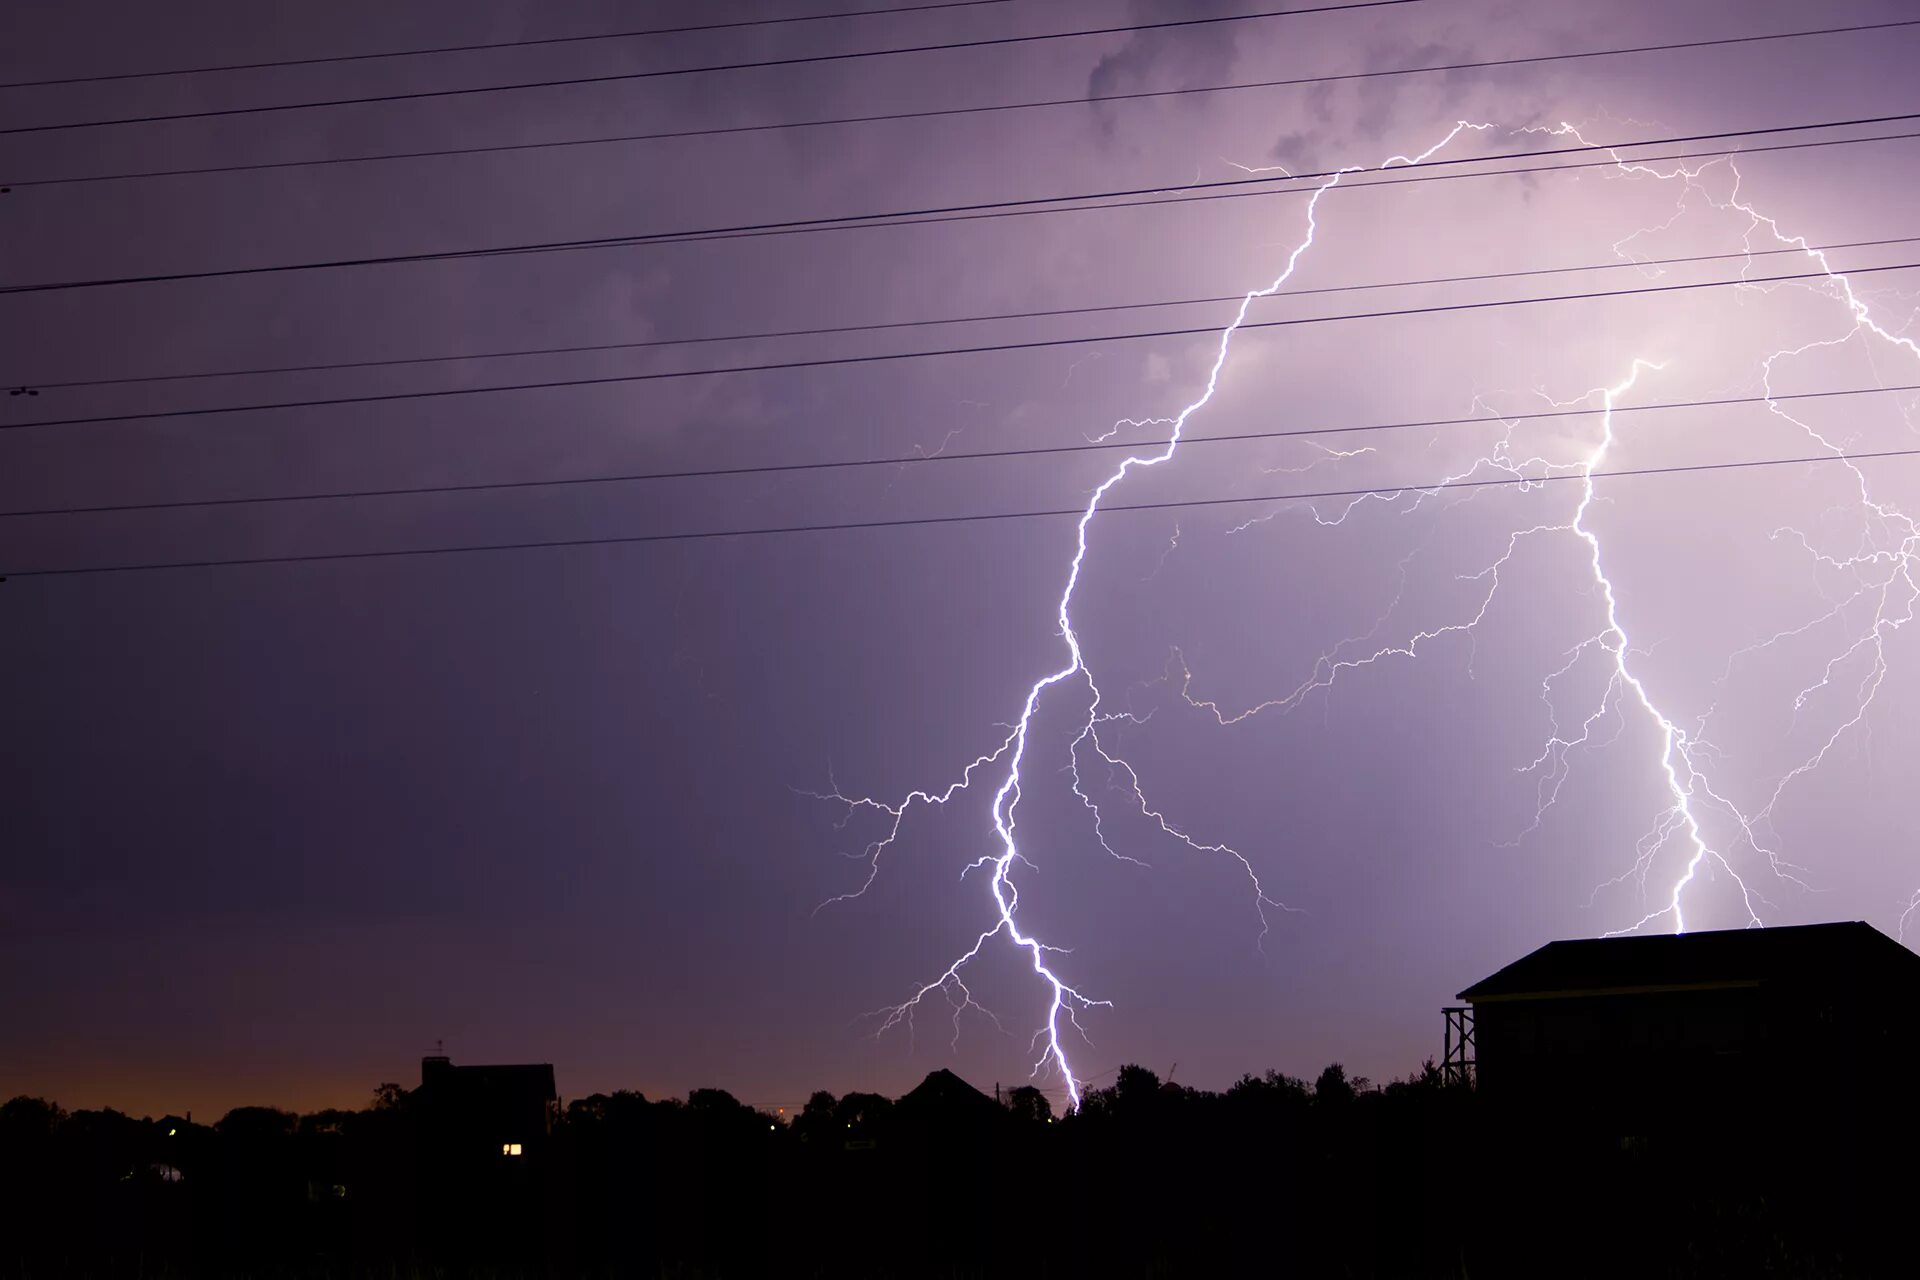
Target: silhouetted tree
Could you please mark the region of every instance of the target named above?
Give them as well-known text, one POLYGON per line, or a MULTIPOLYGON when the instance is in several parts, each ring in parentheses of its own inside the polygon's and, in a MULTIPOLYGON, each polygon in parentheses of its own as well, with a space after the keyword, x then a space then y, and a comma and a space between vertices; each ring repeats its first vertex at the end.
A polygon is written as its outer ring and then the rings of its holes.
POLYGON ((881 1095, 853 1091, 841 1097, 835 1105, 834 1114, 844 1141, 873 1141, 883 1136, 893 1107, 893 1101, 881 1095))
POLYGON ((1355 1085, 1349 1081, 1342 1063, 1332 1063, 1323 1069, 1315 1081, 1313 1092, 1314 1102, 1323 1105, 1342 1105, 1352 1102, 1356 1094, 1355 1085))
POLYGON ((15 1143, 49 1140, 60 1123, 66 1119, 66 1112, 55 1104, 43 1099, 20 1095, 0 1105, 0 1140, 10 1145, 15 1143))
MULTIPOLYGON (((1001 1110, 946 1081, 905 1107, 874 1093, 814 1093, 789 1126, 714 1088, 659 1102, 626 1090, 571 1100, 548 1142, 522 1162, 470 1163, 474 1181, 433 1182, 443 1171, 420 1153, 422 1120, 398 1086, 383 1086, 361 1112, 237 1108, 212 1126, 135 1119, 110 1110, 65 1113, 48 1100, 20 1097, 0 1105, 0 1279, 57 1274, 360 1276, 486 1273, 503 1280, 532 1276, 967 1276, 1021 1269, 1039 1275, 1202 1276, 1268 1273, 1374 1278, 1532 1274, 1550 1253, 1557 1273, 1621 1275, 1651 1256, 1673 1280, 1724 1274, 1876 1275, 1833 1222, 1862 1223, 1819 1191, 1838 1164, 1755 1123, 1752 1138, 1583 1143, 1554 1127, 1501 1128, 1472 1088, 1446 1082, 1432 1061, 1378 1089, 1331 1063, 1310 1083, 1274 1071, 1242 1077, 1219 1094, 1167 1081, 1133 1063, 1063 1116, 1030 1084, 1007 1091, 1001 1110), (1687 1205, 1649 1226, 1584 1235, 1578 1252, 1551 1254, 1566 1214, 1626 1225, 1644 1203, 1687 1205), (465 1227, 507 1220, 514 1229, 484 1239, 436 1233, 439 1208, 451 1202, 465 1227), (1031 1200, 1004 1199, 1000 1187, 1031 1188, 1031 1200)), ((1889 1102, 1885 1141, 1901 1140, 1897 1106, 1889 1102)))
POLYGON ((1112 1098, 1117 1109, 1147 1108, 1158 1102, 1161 1090, 1159 1078, 1153 1071, 1135 1064, 1126 1064, 1119 1069, 1112 1091, 1112 1098))
POLYGON ((1090 1116, 1139 1121, 1157 1111, 1161 1090, 1160 1082, 1154 1071, 1136 1064, 1125 1064, 1118 1069, 1114 1084, 1105 1088, 1086 1091, 1082 1101, 1082 1109, 1090 1116))
POLYGON ((217 1133, 231 1141, 244 1142, 272 1141, 292 1136, 298 1128, 299 1118, 295 1113, 267 1106, 242 1106, 230 1110, 212 1126, 217 1133))
POLYGON ((836 1119, 837 1101, 833 1094, 825 1091, 816 1091, 809 1097, 800 1114, 793 1122, 792 1131, 796 1139, 807 1146, 821 1149, 838 1146, 841 1140, 839 1124, 836 1119))
POLYGON ((1042 1124, 1052 1120, 1052 1110, 1050 1102, 1041 1090, 1033 1086, 1017 1086, 1006 1093, 1005 1102, 1007 1110, 1016 1121, 1028 1124, 1042 1124))

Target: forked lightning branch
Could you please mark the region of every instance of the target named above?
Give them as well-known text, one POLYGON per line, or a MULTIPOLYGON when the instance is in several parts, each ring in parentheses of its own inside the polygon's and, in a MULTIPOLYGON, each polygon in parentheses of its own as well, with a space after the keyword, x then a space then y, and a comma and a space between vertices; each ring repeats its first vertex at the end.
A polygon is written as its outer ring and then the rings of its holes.
MULTIPOLYGON (((1834 553, 1800 530, 1784 530, 1824 566, 1849 576, 1854 588, 1828 612, 1728 656, 1728 669, 1757 650, 1852 616, 1847 609, 1865 603, 1871 616, 1826 662, 1820 679, 1797 694, 1796 708, 1823 694, 1842 703, 1812 750, 1754 795, 1717 777, 1709 721, 1719 705, 1702 689, 1705 711, 1689 721, 1650 688, 1633 628, 1634 600, 1611 573, 1607 548, 1591 519, 1597 485, 1615 442, 1614 409, 1651 379, 1672 372, 1668 352, 1636 351, 1599 386, 1547 397, 1551 406, 1594 408, 1592 437, 1577 458, 1557 460, 1520 450, 1511 420, 1492 446, 1435 485, 1368 492, 1315 519, 1331 526, 1489 476, 1574 479, 1570 511, 1510 530, 1500 555, 1469 576, 1469 600, 1457 612, 1403 625, 1398 635, 1381 638, 1382 624, 1325 651, 1298 685, 1252 705, 1228 706, 1200 691, 1205 679, 1176 655, 1177 695, 1231 732, 1253 716, 1285 713, 1313 694, 1381 663, 1419 661, 1438 639, 1483 627, 1507 566, 1522 544, 1548 540, 1587 586, 1596 613, 1591 630, 1539 683, 1549 725, 1536 757, 1517 766, 1537 786, 1536 831, 1581 753, 1597 745, 1604 726, 1636 719, 1650 729, 1653 749, 1640 766, 1662 796, 1618 881, 1636 881, 1649 905, 1641 916, 1617 921, 1614 930, 1687 929, 1689 899, 1708 872, 1728 878, 1750 924, 1765 924, 1764 879, 1806 881, 1772 831, 1782 797, 1864 721, 1887 674, 1890 641, 1914 615, 1920 526, 1881 494, 1839 441, 1774 399, 1777 367, 1809 352, 1858 342, 1905 360, 1920 359, 1920 346, 1881 322, 1826 255, 1745 200, 1732 156, 1669 165, 1629 159, 1562 124, 1512 130, 1571 138, 1611 160, 1621 179, 1676 187, 1676 222, 1696 199, 1743 224, 1740 254, 1801 252, 1814 269, 1806 305, 1834 313, 1831 333, 1810 343, 1766 354, 1757 366, 1767 409, 1847 469, 1865 532, 1856 545, 1834 553), (1562 691, 1590 670, 1598 675, 1599 695, 1578 704, 1562 691), (1738 836, 1719 844, 1708 833, 1712 814, 1738 836)), ((1139 717, 1110 710, 1087 660, 1073 606, 1096 541, 1102 506, 1136 473, 1172 462, 1193 419, 1213 401, 1239 330, 1256 302, 1281 294, 1316 241, 1323 198, 1351 174, 1423 165, 1466 135, 1498 134, 1496 125, 1461 121, 1423 152, 1340 170, 1317 184, 1306 204, 1304 230, 1270 281, 1247 292, 1218 337, 1203 387, 1176 416, 1124 418, 1113 427, 1156 425, 1167 433, 1158 448, 1129 453, 1092 492, 1077 521, 1054 616, 1061 664, 1032 682, 1005 736, 944 783, 889 800, 834 789, 821 795, 878 824, 878 834, 864 846, 862 882, 823 905, 859 896, 875 883, 915 815, 939 813, 963 796, 990 789, 991 850, 964 867, 960 891, 983 898, 980 929, 947 966, 874 1015, 879 1034, 906 1026, 933 1007, 949 1012, 956 1040, 969 1010, 991 1017, 968 983, 968 967, 990 947, 1008 947, 1024 959, 1046 1011, 1032 1038, 1032 1075, 1059 1084, 1070 1107, 1079 1103, 1083 1081, 1072 1062, 1083 1015, 1112 1001, 1071 970, 1070 940, 1041 938, 1021 924, 1019 884, 1048 852, 1026 840, 1019 821, 1024 788, 1034 784, 1035 718, 1047 700, 1073 698, 1083 708, 1064 743, 1067 785, 1085 810, 1096 845, 1117 860, 1139 862, 1148 851, 1120 849, 1108 838, 1102 806, 1112 801, 1084 785, 1080 768, 1091 756, 1106 767, 1122 800, 1160 836, 1198 854, 1227 860, 1243 873, 1263 938, 1281 906, 1262 885, 1256 857, 1194 835, 1152 802, 1136 769, 1101 732, 1102 726, 1139 717)), ((1372 451, 1327 449, 1314 463, 1334 465, 1372 451)), ((1632 235, 1611 247, 1627 259, 1632 235)), ((1139 572, 1160 572, 1165 551, 1139 572)))

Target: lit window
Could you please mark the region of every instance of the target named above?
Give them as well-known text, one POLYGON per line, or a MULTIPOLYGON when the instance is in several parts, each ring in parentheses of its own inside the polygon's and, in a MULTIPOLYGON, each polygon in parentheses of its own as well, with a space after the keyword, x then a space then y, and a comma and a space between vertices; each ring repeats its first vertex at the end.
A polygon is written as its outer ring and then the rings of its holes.
POLYGON ((502 1153, 506 1156, 517 1157, 522 1155, 522 1143, 503 1143, 502 1153))

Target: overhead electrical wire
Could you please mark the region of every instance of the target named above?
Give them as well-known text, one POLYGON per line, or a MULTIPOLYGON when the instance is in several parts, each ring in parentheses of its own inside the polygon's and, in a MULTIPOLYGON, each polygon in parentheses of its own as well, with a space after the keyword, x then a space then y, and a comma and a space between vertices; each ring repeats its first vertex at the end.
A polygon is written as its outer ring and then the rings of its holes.
MULTIPOLYGON (((754 476, 1082 454, 1164 446, 1165 437, 1148 439, 1104 440, 971 451, 903 454, 880 457, 703 467, 661 471, 449 484, 433 484, 302 493, 63 506, 0 510, 0 519, 111 514, 419 496, 579 487, 609 484, 754 476)), ((1188 436, 1181 440, 1182 451, 1197 446, 1409 430, 1528 422, 1598 416, 1609 411, 1603 408, 1564 408, 1517 413, 1188 436)), ((1615 415, 1703 408, 1716 408, 1920 392, 1920 384, 1866 386, 1805 392, 1671 401, 1613 407, 1615 415)))
MULTIPOLYGON (((1227 295, 924 318, 628 341, 345 361, 29 382, 23 378, 0 378, 0 383, 45 391, 319 372, 328 372, 634 350, 878 332, 966 324, 1028 320, 1240 302, 1244 294, 1227 295)), ((1627 270, 1920 243, 1920 235, 1779 248, 1659 258, 1621 259, 1597 263, 1291 289, 1272 296, 1273 300, 1604 271, 1627 270)))
MULTIPOLYGON (((5 287, 0 292, 28 292, 121 283, 148 283, 163 279, 194 279, 265 271, 307 270, 354 265, 555 251, 574 248, 614 247, 639 244, 684 242, 760 234, 788 234, 813 229, 853 229, 863 225, 916 225, 919 221, 949 221, 951 215, 1018 216, 1029 212, 1068 212, 1070 209, 1032 207, 1121 199, 1171 192, 1228 190, 1232 195, 1285 194, 1279 191, 1248 191, 1235 189, 1332 177, 1331 173, 1289 174, 1278 178, 1252 178, 1195 184, 1187 188, 1152 188, 677 232, 668 232, 594 240, 474 249, 380 260, 292 264, 160 277, 133 278, 5 287)), ((0 512, 0 517, 107 513, 595 484, 708 476, 774 473, 1068 453, 1115 448, 1136 448, 1160 443, 1159 441, 1110 442, 1109 440, 1060 446, 1029 446, 1015 449, 905 456, 879 459, 832 460, 623 475, 42 509, 0 512)), ((726 529, 536 542, 467 544, 452 546, 31 570, 14 574, 15 577, 62 575, 365 559, 627 543, 662 542, 1080 515, 1084 508, 999 513, 968 513, 954 516, 927 516, 860 522, 829 522, 775 528, 726 529)), ((15 427, 77 425, 90 422, 111 422, 396 399, 412 399, 438 395, 474 394, 562 385, 592 385, 601 382, 628 382, 670 377, 710 376, 733 372, 749 372, 1214 333, 1218 327, 1095 336, 904 353, 883 353, 834 359, 655 373, 602 379, 458 389, 309 401, 294 401, 82 419, 60 419, 11 425, 15 427)), ((1253 329, 1746 285, 1826 279, 1828 272, 1774 276, 1247 323, 1240 327, 1253 329)), ((639 346, 687 345, 768 337, 806 336, 814 334, 864 331, 967 322, 1028 318, 1239 300, 1239 296, 670 340, 634 344, 606 344, 598 347, 495 353, 497 355, 550 354, 567 350, 604 350, 639 346)), ((1532 485, 1583 477, 1582 472, 1444 482, 1435 485, 1396 485, 1391 487, 1108 505, 1102 512, 1251 504, 1431 491, 1450 488, 1479 488, 1500 485, 1532 485)), ((1920 119, 1920 113, 1429 162, 1419 166, 1398 166, 1399 169, 1488 163, 1504 160, 1600 151, 1615 151, 1741 136, 1763 135, 1920 119)), ((1779 34, 1750 36, 1659 46, 1641 46, 1634 49, 1602 50, 1461 65, 1453 67, 1411 68, 1316 78, 1296 84, 1613 55, 1666 49, 1734 44, 1876 29, 1920 25, 1920 20, 1779 34)), ((1558 410, 1491 418, 1435 419, 1425 421, 1193 437, 1187 443, 1224 443, 1245 440, 1273 439, 1496 421, 1518 421, 1554 417, 1572 417, 1607 412, 1599 409, 1558 410)), ((1837 455, 1730 461, 1590 473, 1592 480, 1808 464, 1834 461, 1866 461, 1920 455, 1920 448, 1837 455)), ((1479 277, 1451 277, 1427 281, 1335 286, 1301 293, 1327 293, 1802 252, 1794 249, 1764 251, 1752 254, 1699 255, 1690 259, 1653 260, 1645 263, 1620 263, 1487 274, 1479 277)), ((1729 397, 1716 400, 1679 401, 1645 406, 1614 407, 1615 413, 1920 390, 1920 387, 1868 387, 1755 397, 1729 397)), ((131 381, 159 381, 191 377, 219 377, 253 372, 297 372, 309 369, 367 367, 397 363, 429 363, 470 358, 464 356, 428 357, 414 360, 369 362, 209 374, 162 375, 160 378, 108 379, 96 383, 49 384, 48 385, 105 385, 131 381)), ((1115 28, 1111 31, 1199 25, 1208 22, 1280 15, 1286 12, 1324 12, 1418 2, 1418 0, 1372 0, 1372 3, 1325 6, 1320 8, 1142 25, 1135 28, 1115 28)), ((1877 138, 1836 139, 1774 147, 1747 148, 1751 151, 1776 151, 1913 137, 1913 134, 1894 134, 1877 138)), ((1439 177, 1503 176, 1523 172, 1615 166, 1616 158, 1589 165, 1545 166, 1534 169, 1445 175, 1439 177)), ((1065 105, 1066 102, 1005 105, 908 114, 897 118, 1023 108, 1024 106, 1065 105)), ((838 60, 846 57, 866 57, 908 52, 925 52, 947 45, 826 56, 797 61, 838 60)), ((1011 37, 961 46, 977 47, 977 44, 1022 43, 1037 39, 1060 39, 1082 34, 1106 34, 1106 31, 1059 33, 1051 36, 1011 37)), ((1849 275, 1920 268, 1920 262, 1854 269, 1849 275)), ((1873 247, 1879 245, 1911 242, 1911 238, 1855 242, 1823 248, 1873 247)), ((729 132, 779 127, 813 127, 823 123, 853 123, 854 121, 794 122, 785 125, 747 126, 729 132)), ((1438 179, 1412 176, 1388 181, 1352 182, 1347 187, 1390 185, 1397 182, 1438 179)), ((1264 85, 1235 85, 1167 92, 1216 92, 1264 85)), ((339 59, 319 59, 316 62, 408 55, 408 53, 349 55, 339 59)), ((1142 201, 1141 203, 1162 203, 1180 200, 1229 198, 1227 194, 1174 197, 1172 201, 1142 201)), ((1696 158, 1694 156, 1637 157, 1631 163, 1657 162, 1661 160, 1696 158)), ((966 7, 966 4, 909 6, 902 9, 870 12, 908 11, 914 8, 966 7)), ((692 71, 737 69, 734 66, 687 69, 679 72, 640 74, 690 74, 692 71)), ((133 78, 135 75, 186 74, 187 72, 129 73, 128 75, 102 78, 133 78)), ((847 15, 814 15, 780 21, 805 21, 847 15)), ((288 110, 304 105, 333 105, 333 104, 288 104, 263 110, 288 110)), ((388 157, 347 158, 316 163, 350 162, 388 157)), ((533 146, 586 145, 586 143, 529 144, 533 146)), ((553 43, 597 37, 556 38, 553 43)), ((967 3, 990 3, 997 0, 967 0, 967 3)), ((101 179, 54 179, 57 181, 88 181, 101 179)), ((491 90, 462 90, 449 92, 486 92, 491 90)), ((1166 93, 1123 96, 1167 96, 1166 93)), ((1131 204, 1092 207, 1132 207, 1131 204)), ((0 130, 0 133, 38 130, 0 130)), ((496 89, 534 86, 497 86, 496 89)), ((631 34, 664 34, 665 31, 631 34)), ((446 96, 443 92, 423 96, 446 96)), ((205 114, 235 114, 224 111, 205 114)))
MULTIPOLYGON (((896 227, 909 227, 1108 210, 1117 210, 1278 196, 1311 196, 1314 188, 1289 188, 1282 190, 1236 190, 1076 204, 892 220, 857 221, 826 219, 814 223, 669 238, 627 237, 564 247, 591 249, 685 244, 896 227)), ((1623 165, 1712 158, 1729 158, 1920 138, 1920 132, 1911 131, 1844 138, 1689 151, 1550 165, 1539 165, 1472 172, 1416 173, 1395 177, 1413 166, 1397 166, 1390 170, 1353 170, 1382 174, 1370 180, 1343 181, 1333 190, 1341 194, 1368 188, 1617 168, 1623 165)), ((1514 157, 1518 152, 1455 162, 1424 162, 1420 168, 1451 163, 1479 163, 1514 157)), ((1619 150, 1633 143, 1598 144, 1590 150, 1619 150)), ((1161 191, 1184 191, 1198 188, 1157 188, 1161 191)), ((1295 178, 1330 176, 1316 173, 1295 178)), ((496 256, 476 253, 465 257, 496 256)), ((1775 131, 1748 131, 1752 135, 1775 131)))
POLYGON ((634 39, 652 36, 710 32, 907 14, 1010 4, 1016 0, 936 0, 932 3, 674 26, 566 36, 541 37, 407 49, 139 71, 91 74, 0 83, 0 90, 82 84, 299 67, 485 51, 634 39))
MULTIPOLYGON (((1005 353, 1129 341, 1212 335, 1221 331, 1216 325, 1005 342, 969 346, 765 362, 753 364, 536 381, 476 387, 440 388, 60 418, 0 424, 0 431, 200 418, 263 411, 425 400, 569 387, 618 385, 693 378, 899 362, 919 359, 1005 353)), ((1553 303, 1681 293, 1709 289, 1831 279, 1831 273, 1823 270, 1799 273, 1426 306, 1374 311, 1241 322, 1236 331, 1253 331, 1353 321, 1477 311, 1553 303)), ((1920 268, 1920 261, 1849 269, 1848 275, 1857 276, 1920 268)))
MULTIPOLYGON (((1156 186, 718 226, 607 237, 519 243, 422 252, 0 286, 0 294, 24 294, 476 258, 666 244, 798 233, 1080 211, 1089 208, 1131 208, 1170 203, 1191 203, 1253 195, 1305 195, 1313 188, 1291 185, 1343 175, 1377 174, 1372 180, 1344 180, 1339 189, 1349 190, 1464 177, 1493 177, 1561 171, 1727 154, 1719 151, 1460 173, 1428 172, 1519 159, 1551 158, 1699 142, 1786 134, 1920 120, 1920 111, 1896 114, 1565 147, 1505 152, 1400 165, 1209 181, 1176 187, 1156 186), (1108 206, 1088 201, 1122 201, 1108 206)), ((1913 133, 1740 148, 1742 154, 1909 138, 1913 133)))
MULTIPOLYGON (((358 561, 517 551, 684 542, 1053 518, 1079 518, 1086 511, 1085 505, 1071 507, 738 528, 421 547, 141 562, 18 570, 3 576, 25 579, 155 571, 358 561)), ((1516 486, 1531 488, 1571 480, 1603 480, 1881 460, 1920 456, 1920 447, 1890 450, 1712 462, 1588 472, 1575 471, 1305 492, 1107 504, 1100 506, 1101 514, 1194 509, 1516 486)))
POLYGON ((443 148, 366 155, 243 163, 6 181, 12 188, 27 188, 181 176, 192 176, 568 148, 961 116, 1189 96, 1539 64, 1758 43, 1920 26, 1920 18, 1896 21, 1646 45, 1619 47, 1238 83, 1033 100, 977 106, 880 113, 807 120, 649 132, 580 139, 443 148))
POLYGON ((1347 0, 1341 3, 1176 19, 1056 32, 992 37, 869 50, 848 51, 600 75, 347 97, 31 125, 0 127, 0 135, 17 135, 287 112, 360 105, 447 98, 578 85, 633 81, 703 74, 834 63, 868 59, 1001 47, 1103 36, 1181 29, 1220 24, 1422 4, 1428 0, 1347 0))

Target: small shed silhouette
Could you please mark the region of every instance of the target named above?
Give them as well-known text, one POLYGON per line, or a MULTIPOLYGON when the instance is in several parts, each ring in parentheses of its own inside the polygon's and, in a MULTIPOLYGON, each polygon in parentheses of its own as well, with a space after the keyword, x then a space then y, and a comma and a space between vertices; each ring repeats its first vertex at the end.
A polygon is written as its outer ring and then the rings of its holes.
POLYGON ((1559 941, 1549 943, 1459 993, 1466 1007, 1447 1010, 1449 1069, 1472 1076, 1489 1103, 1558 1103, 1558 1109, 1635 1132, 1703 1118, 1786 1118, 1787 1112, 1842 1109, 1861 1088, 1888 1084, 1913 1066, 1920 999, 1920 956, 1861 921, 1803 926, 1559 941))

